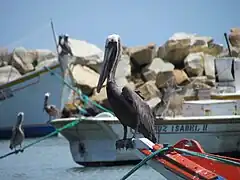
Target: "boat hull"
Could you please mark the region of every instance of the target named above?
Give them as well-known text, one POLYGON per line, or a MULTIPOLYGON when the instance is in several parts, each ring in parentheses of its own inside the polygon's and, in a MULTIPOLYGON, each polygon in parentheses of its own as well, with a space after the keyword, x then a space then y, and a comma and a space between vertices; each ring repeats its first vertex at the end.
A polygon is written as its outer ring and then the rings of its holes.
MULTIPOLYGON (((205 152, 201 145, 195 140, 183 139, 177 142, 176 144, 169 147, 167 151, 164 151, 164 145, 160 144, 154 144, 149 140, 145 138, 139 139, 133 139, 135 146, 136 150, 136 154, 142 159, 143 159, 155 152, 159 150, 163 152, 148 161, 147 160, 147 164, 167 179, 192 179, 190 180, 199 179, 218 179, 239 180, 239 166, 240 160, 228 157, 210 154, 205 152), (191 145, 188 144, 191 143, 191 145)), ((165 148, 167 147, 165 144, 165 148)))
MULTIPOLYGON (((123 130, 122 125, 116 120, 108 121, 110 120, 97 119, 99 120, 88 119, 81 122, 76 126, 62 131, 61 134, 69 141, 71 153, 74 161, 78 164, 85 166, 110 165, 119 165, 139 162, 139 157, 135 154, 134 150, 115 150, 115 141, 122 138, 123 130)), ((226 120, 226 123, 222 123, 218 120, 215 124, 209 121, 204 123, 209 127, 205 132, 196 130, 196 132, 163 132, 164 128, 159 132, 159 125, 156 126, 157 138, 158 142, 165 142, 171 144, 173 144, 183 138, 194 139, 200 142, 206 151, 210 153, 223 154, 237 152, 239 151, 240 138, 240 132, 237 131, 240 129, 240 118, 238 117, 237 123, 231 124, 226 120)), ((74 120, 75 119, 61 119, 59 120, 54 120, 50 123, 55 127, 59 128, 74 120)), ((186 122, 179 121, 178 123, 171 121, 176 124, 170 124, 161 125, 161 127, 167 126, 171 131, 172 125, 177 126, 175 125, 181 126, 181 122, 186 127, 186 122)), ((200 128, 202 124, 195 124, 200 128)), ((136 137, 143 137, 139 133, 136 137)), ((128 137, 132 136, 129 130, 128 137)))
MULTIPOLYGON (((55 129, 53 126, 45 124, 39 124, 41 125, 34 124, 36 125, 29 125, 23 126, 24 134, 25 132, 25 137, 28 138, 39 137, 44 136, 56 130, 55 129)), ((0 135, 1 139, 9 139, 11 137, 12 133, 12 128, 4 128, 0 129, 0 135)), ((57 134, 56 135, 57 137, 57 134)))

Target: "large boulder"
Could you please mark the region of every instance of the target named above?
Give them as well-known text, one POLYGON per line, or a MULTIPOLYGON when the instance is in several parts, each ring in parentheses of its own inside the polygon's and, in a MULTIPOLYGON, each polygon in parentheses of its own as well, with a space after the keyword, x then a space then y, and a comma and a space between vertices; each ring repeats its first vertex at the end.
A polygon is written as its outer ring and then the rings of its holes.
POLYGON ((130 56, 135 63, 140 66, 142 65, 146 65, 151 63, 154 57, 156 57, 157 52, 156 49, 156 45, 151 43, 152 44, 150 44, 146 46, 142 46, 132 47, 128 48, 128 53, 129 51, 130 56))
POLYGON ((188 55, 191 41, 189 40, 191 39, 181 39, 179 40, 168 40, 164 45, 164 46, 159 48, 158 53, 158 57, 160 57, 170 62, 175 65, 179 65, 181 64, 183 59, 188 55))
POLYGON ((8 66, 0 67, 0 84, 4 84, 15 80, 21 77, 21 75, 16 68, 11 66, 7 65, 8 66))
POLYGON ((153 97, 155 98, 151 98, 151 99, 145 102, 149 105, 153 112, 154 112, 154 109, 159 102, 161 101, 160 97, 153 97))
POLYGON ((35 54, 30 52, 24 48, 22 47, 18 47, 13 50, 13 54, 11 64, 13 66, 22 74, 24 74, 26 73, 34 70, 34 67, 32 63, 33 63, 36 56, 35 54))
POLYGON ((128 55, 122 55, 117 67, 115 77, 118 78, 126 77, 131 75, 131 71, 130 58, 128 55))
POLYGON ((142 74, 145 81, 155 80, 156 79, 156 75, 160 72, 171 71, 174 69, 174 65, 168 62, 166 62, 160 58, 154 58, 151 64, 147 66, 142 69, 142 74))
POLYGON ((157 75, 155 85, 156 83, 157 88, 164 88, 169 86, 173 87, 176 83, 175 76, 174 78, 173 70, 171 71, 159 72, 157 75))
POLYGON ((147 82, 138 88, 136 89, 141 92, 140 93, 145 99, 143 100, 147 101, 155 97, 159 97, 160 92, 159 91, 155 84, 155 81, 149 81, 147 82))
POLYGON ((7 65, 10 61, 11 59, 11 54, 8 53, 8 49, 6 48, 0 48, 0 67, 7 65))
POLYGON ((229 40, 232 46, 239 48, 240 48, 240 28, 233 28, 230 30, 229 39, 229 40))
POLYGON ((59 64, 58 58, 51 58, 53 59, 48 59, 45 61, 40 61, 35 68, 37 70, 44 68, 44 66, 48 66, 46 67, 53 66, 59 64))
POLYGON ((158 57, 165 59, 163 60, 167 60, 170 62, 175 65, 180 65, 184 62, 183 61, 188 55, 190 53, 202 52, 213 55, 216 55, 222 52, 223 48, 222 45, 220 45, 213 43, 213 37, 199 36, 195 34, 179 33, 175 33, 163 46, 159 47, 158 52, 158 57))
MULTIPOLYGON (((77 84, 77 88, 78 86, 85 94, 90 95, 92 94, 94 89, 97 85, 98 80, 99 78, 99 74, 94 71, 88 67, 87 66, 83 66, 79 64, 73 67, 72 74, 77 84)), ((105 82, 104 85, 106 84, 105 82)))
POLYGON ((199 76, 203 75, 204 69, 204 54, 201 52, 197 53, 191 53, 184 59, 185 69, 186 67, 186 72, 187 72, 189 76, 199 76))
POLYGON ((69 39, 69 43, 72 50, 73 54, 76 58, 74 64, 79 64, 81 65, 90 67, 90 68, 99 73, 100 73, 101 69, 101 65, 103 61, 103 58, 104 52, 99 48, 95 45, 87 42, 73 39, 69 39))
POLYGON ((158 49, 158 57, 164 58, 164 59, 169 61, 175 65, 180 64, 181 64, 183 60, 189 53, 190 48, 193 47, 206 47, 209 45, 207 44, 211 42, 214 40, 210 37, 198 36, 195 34, 190 34, 179 32, 181 33, 176 33, 171 37, 169 39, 163 46, 158 49))
POLYGON ((173 72, 174 78, 175 76, 176 83, 177 85, 181 85, 186 83, 190 83, 188 82, 190 81, 187 75, 184 70, 174 69, 173 72))
POLYGON ((116 84, 117 84, 119 89, 121 89, 128 84, 128 81, 126 77, 119 77, 117 78, 116 79, 116 84))
POLYGON ((215 79, 215 64, 214 60, 215 62, 215 57, 211 55, 207 54, 205 54, 204 57, 204 66, 205 74, 207 77, 207 78, 211 79, 215 79))
POLYGON ((38 49, 34 50, 31 50, 30 52, 35 54, 36 55, 36 59, 37 63, 38 64, 44 61, 52 60, 52 59, 57 57, 57 54, 55 53, 50 50, 46 49, 38 49))
POLYGON ((222 44, 218 44, 211 42, 210 44, 209 42, 207 46, 203 45, 205 46, 198 46, 200 45, 195 46, 191 46, 189 50, 189 53, 193 53, 202 52, 205 54, 210 54, 208 55, 216 56, 220 54, 223 50, 224 49, 222 44))

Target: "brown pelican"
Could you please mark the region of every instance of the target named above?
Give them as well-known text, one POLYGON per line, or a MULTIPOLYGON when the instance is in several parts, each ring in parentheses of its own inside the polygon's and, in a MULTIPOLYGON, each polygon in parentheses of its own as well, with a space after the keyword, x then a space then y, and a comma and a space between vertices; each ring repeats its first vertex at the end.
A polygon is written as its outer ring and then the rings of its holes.
POLYGON ((70 109, 70 108, 65 106, 62 110, 61 112, 55 105, 48 105, 48 101, 50 94, 48 91, 45 95, 44 103, 44 107, 43 111, 44 110, 48 113, 49 117, 49 121, 47 122, 50 122, 52 117, 57 118, 68 118, 73 116, 73 114, 79 113, 79 110, 78 109, 74 110, 70 109))
POLYGON ((71 54, 69 55, 73 56, 73 54, 71 48, 69 44, 69 35, 67 34, 64 35, 62 36, 63 35, 59 36, 59 46, 60 46, 62 50, 60 54, 63 55, 71 54))
POLYGON ((20 145, 20 149, 22 148, 21 145, 25 137, 22 127, 22 125, 24 118, 24 114, 25 113, 21 112, 19 113, 18 113, 17 117, 17 121, 15 126, 13 127, 12 132, 12 136, 10 140, 10 145, 9 147, 12 151, 13 147, 16 151, 16 146, 20 145))
POLYGON ((123 126, 124 130, 124 134, 123 139, 116 141, 116 149, 127 147, 126 148, 132 147, 132 143, 131 139, 127 139, 127 126, 135 130, 134 137, 137 131, 147 138, 155 143, 156 142, 155 129, 154 131, 155 118, 148 104, 144 101, 139 92, 135 92, 126 86, 122 88, 122 92, 118 87, 115 80, 115 74, 117 67, 117 65, 120 59, 121 53, 121 44, 119 35, 114 34, 107 37, 105 46, 104 61, 103 67, 101 72, 97 86, 97 92, 99 93, 106 78, 107 80, 107 86, 106 88, 107 92, 108 100, 115 114, 123 126))
POLYGON ((45 110, 49 116, 49 121, 47 122, 51 121, 52 116, 53 117, 56 118, 60 116, 60 110, 54 105, 48 105, 48 101, 50 94, 48 91, 47 93, 45 93, 44 103, 44 107, 43 111, 45 110))

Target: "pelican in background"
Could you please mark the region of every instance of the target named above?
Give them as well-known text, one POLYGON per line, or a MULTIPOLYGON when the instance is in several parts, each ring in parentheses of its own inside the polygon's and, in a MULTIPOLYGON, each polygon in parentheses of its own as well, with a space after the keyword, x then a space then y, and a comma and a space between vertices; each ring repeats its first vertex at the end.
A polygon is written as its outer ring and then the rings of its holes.
POLYGON ((22 125, 24 118, 24 114, 23 112, 19 112, 17 116, 17 121, 15 125, 12 130, 12 136, 10 140, 10 145, 9 147, 12 151, 13 147, 16 151, 16 146, 20 145, 20 149, 23 147, 21 146, 23 141, 25 137, 22 127, 22 125))
POLYGON ((66 107, 63 108, 61 112, 55 105, 48 105, 48 101, 50 94, 48 91, 46 94, 45 92, 44 105, 43 111, 45 110, 49 116, 49 119, 47 123, 50 122, 52 117, 57 118, 67 118, 75 116, 73 114, 73 113, 78 114, 79 112, 79 110, 78 109, 73 112, 70 108, 66 107))
POLYGON ((44 104, 43 112, 45 110, 46 112, 49 116, 49 121, 47 122, 50 122, 52 117, 56 118, 60 116, 60 110, 54 105, 48 105, 48 101, 50 94, 49 92, 45 93, 44 104))
POLYGON ((120 35, 113 34, 107 37, 105 47, 104 58, 104 62, 97 86, 97 92, 99 93, 102 87, 105 80, 107 79, 107 84, 106 88, 108 100, 116 116, 119 120, 122 125, 123 125, 124 133, 123 139, 117 140, 116 143, 116 149, 120 149, 125 147, 126 149, 133 148, 132 140, 135 136, 137 132, 142 133, 144 137, 150 139, 153 143, 157 142, 154 128, 155 122, 155 118, 148 104, 144 101, 139 92, 135 92, 126 86, 120 90, 116 83, 115 76, 116 69, 121 56, 121 52, 122 46, 121 47, 120 35), (127 127, 129 127, 135 131, 132 138, 128 139, 127 136, 127 127))

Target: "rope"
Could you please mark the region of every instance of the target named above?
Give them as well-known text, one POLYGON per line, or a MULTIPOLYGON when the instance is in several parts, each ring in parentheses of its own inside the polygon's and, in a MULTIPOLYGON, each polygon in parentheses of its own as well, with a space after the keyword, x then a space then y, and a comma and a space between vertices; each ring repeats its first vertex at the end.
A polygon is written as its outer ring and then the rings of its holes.
POLYGON ((40 26, 32 31, 27 33, 21 37, 17 40, 6 45, 4 46, 8 48, 18 45, 21 45, 24 41, 28 40, 32 37, 36 37, 37 34, 38 36, 48 28, 49 28, 49 22, 48 22, 46 23, 45 23, 40 26))
POLYGON ((82 114, 87 114, 85 115, 90 114, 83 108, 82 108, 75 103, 74 102, 74 107, 75 105, 82 114))
POLYGON ((43 67, 46 69, 54 75, 60 80, 64 82, 64 84, 65 84, 71 89, 78 94, 80 98, 84 103, 88 103, 89 101, 94 105, 100 109, 106 112, 108 112, 112 114, 114 114, 114 113, 106 108, 95 102, 90 99, 89 98, 87 95, 83 94, 80 90, 73 87, 68 83, 60 76, 56 73, 46 66, 43 67))
POLYGON ((167 148, 163 148, 156 151, 150 155, 146 157, 139 163, 133 168, 125 175, 119 180, 125 180, 130 176, 141 167, 148 161, 155 157, 157 155, 163 153, 169 149, 169 147, 165 147, 167 148))
POLYGON ((81 120, 85 120, 81 118, 79 119, 69 123, 62 127, 57 129, 53 132, 48 134, 49 135, 44 136, 33 142, 27 145, 20 149, 18 149, 14 151, 1 156, 0 155, 0 159, 2 159, 13 154, 19 154, 17 153, 22 152, 26 149, 46 139, 52 136, 53 136, 58 133, 64 130, 65 129, 70 128, 76 126, 81 120))

